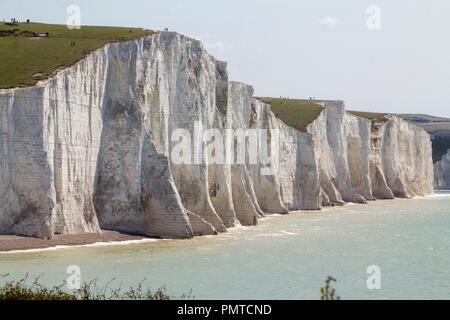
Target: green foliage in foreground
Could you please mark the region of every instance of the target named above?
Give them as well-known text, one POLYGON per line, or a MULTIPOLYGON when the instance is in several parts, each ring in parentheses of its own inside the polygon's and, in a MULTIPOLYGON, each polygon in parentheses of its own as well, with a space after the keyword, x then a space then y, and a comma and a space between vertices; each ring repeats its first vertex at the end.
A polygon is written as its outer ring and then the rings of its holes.
POLYGON ((257 98, 265 103, 270 104, 272 112, 282 121, 287 125, 305 133, 306 131, 306 127, 315 120, 319 116, 323 109, 324 108, 316 103, 318 102, 314 100, 298 99, 265 98, 257 98))
MULTIPOLYGON (((60 285, 49 288, 41 283, 38 277, 30 281, 27 274, 25 277, 19 280, 7 280, 0 287, 0 301, 7 300, 160 300, 183 299, 195 299, 192 295, 192 291, 179 297, 172 297, 167 294, 164 287, 153 292, 149 289, 143 290, 143 281, 140 282, 137 287, 130 287, 125 293, 120 289, 112 289, 107 285, 99 288, 95 279, 87 283, 82 283, 80 289, 68 291, 64 290, 67 284, 64 282, 60 285)), ((336 296, 335 289, 331 287, 330 283, 338 281, 329 275, 325 283, 325 286, 320 288, 321 300, 340 300, 341 296, 336 296)), ((10 275, 0 275, 0 279, 5 279, 10 275)))
POLYGON ((335 282, 338 281, 334 278, 330 276, 329 275, 325 283, 325 287, 322 287, 320 288, 321 298, 319 299, 324 300, 340 300, 340 296, 336 296, 335 293, 336 293, 334 287, 333 289, 330 285, 331 282, 335 282))
MULTIPOLYGON (((108 287, 108 285, 98 288, 96 280, 92 280, 88 283, 82 283, 80 289, 67 291, 66 287, 66 283, 56 286, 50 288, 39 282, 39 277, 29 281, 28 276, 20 280, 7 280, 0 288, 0 301, 3 300, 170 300, 177 297, 172 297, 167 294, 164 287, 153 292, 149 289, 143 289, 143 281, 139 283, 137 287, 130 287, 126 292, 119 289, 113 289, 108 287)), ((191 291, 187 294, 183 294, 179 299, 192 299, 191 291)), ((7 278, 9 275, 2 275, 0 278, 7 278)))
POLYGON ((27 86, 36 84, 36 82, 49 76, 57 69, 68 67, 82 59, 90 52, 105 45, 109 42, 129 40, 147 35, 153 34, 153 31, 136 28, 110 27, 84 26, 79 29, 69 30, 66 25, 59 25, 36 23, 21 23, 17 24, 5 23, 0 23, 0 88, 8 88, 18 86, 27 86), (33 37, 33 32, 37 34, 49 32, 49 37, 33 37), (70 45, 71 40, 75 41, 75 46, 70 45))
POLYGON ((450 137, 436 137, 436 138, 432 140, 433 160, 434 163, 440 161, 450 148, 450 137))

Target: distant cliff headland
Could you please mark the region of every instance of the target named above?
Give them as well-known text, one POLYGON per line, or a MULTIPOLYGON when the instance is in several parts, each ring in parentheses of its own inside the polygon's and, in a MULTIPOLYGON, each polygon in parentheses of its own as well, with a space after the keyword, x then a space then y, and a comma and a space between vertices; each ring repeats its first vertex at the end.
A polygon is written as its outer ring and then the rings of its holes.
MULTIPOLYGON (((238 225, 254 225, 265 214, 318 209, 347 202, 363 203, 377 199, 407 198, 433 193, 434 173, 430 135, 423 129, 395 115, 354 112, 346 112, 343 101, 332 101, 253 97, 253 88, 246 84, 229 81, 225 64, 209 55, 199 41, 174 32, 162 31, 140 34, 132 39, 103 37, 101 47, 91 51, 87 49, 54 68, 49 66, 41 72, 31 70, 21 75, 25 80, 15 78, 1 79, 0 104, 0 234, 12 234, 49 239, 59 234, 99 233, 103 228, 162 238, 185 238, 218 233, 238 225), (218 148, 209 154, 211 141, 217 144, 219 133, 226 137, 228 132, 233 132, 231 161, 215 162, 218 148), (192 155, 183 148, 182 157, 195 159, 192 163, 173 161, 172 154, 179 141, 173 139, 180 131, 192 133, 192 155), (214 138, 195 135, 199 128, 214 130, 214 138), (266 155, 269 160, 253 162, 246 160, 255 155, 266 155), (239 143, 248 151, 243 162, 239 162, 239 143), (245 134, 244 142, 240 141, 237 132, 245 134), (253 132, 260 136, 250 141, 253 132), (204 160, 195 162, 196 155, 204 160)), ((49 37, 38 40, 22 38, 25 47, 34 40, 48 46, 53 33, 58 34, 57 26, 49 37)), ((69 47, 71 36, 65 35, 62 40, 69 47)), ((80 36, 75 45, 91 41, 80 36)), ((89 36, 95 38, 95 27, 91 27, 89 36)), ((130 34, 138 31, 125 29, 130 34)))

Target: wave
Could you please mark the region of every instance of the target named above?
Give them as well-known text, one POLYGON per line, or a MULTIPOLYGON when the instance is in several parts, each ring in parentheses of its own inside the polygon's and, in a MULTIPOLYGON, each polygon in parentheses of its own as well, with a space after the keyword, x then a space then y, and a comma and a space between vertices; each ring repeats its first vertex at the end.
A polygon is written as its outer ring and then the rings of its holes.
POLYGON ((428 198, 445 197, 450 197, 450 190, 438 190, 440 191, 436 191, 434 194, 430 195, 424 196, 424 198, 428 198))
POLYGON ((285 230, 281 230, 282 233, 288 235, 299 235, 299 233, 295 233, 286 231, 285 230))
POLYGON ((134 244, 138 244, 152 242, 162 241, 165 239, 141 239, 137 240, 133 240, 115 241, 97 242, 89 244, 73 245, 58 245, 50 247, 42 248, 28 249, 18 250, 4 251, 0 252, 0 254, 5 254, 28 253, 32 253, 50 251, 54 251, 64 249, 74 248, 95 247, 114 246, 134 244))

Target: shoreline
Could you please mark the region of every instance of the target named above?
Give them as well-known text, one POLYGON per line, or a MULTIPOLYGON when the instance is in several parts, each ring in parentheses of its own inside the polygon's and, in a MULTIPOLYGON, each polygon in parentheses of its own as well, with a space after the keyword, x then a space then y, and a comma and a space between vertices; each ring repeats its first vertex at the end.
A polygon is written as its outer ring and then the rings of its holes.
POLYGON ((116 245, 125 245, 134 243, 153 242, 161 240, 161 239, 154 238, 115 231, 107 230, 102 230, 102 233, 89 233, 77 234, 55 235, 53 239, 49 240, 45 240, 37 238, 12 235, 0 235, 0 254, 15 253, 27 253, 81 247, 105 246, 116 245))
MULTIPOLYGON (((58 250, 63 249, 84 247, 109 246, 123 245, 162 241, 163 239, 153 238, 145 236, 126 233, 118 231, 106 230, 102 230, 102 234, 96 233, 73 234, 59 235, 55 235, 53 240, 45 240, 37 238, 12 235, 0 235, 0 254, 29 253, 58 250)), ((411 199, 436 198, 450 196, 450 190, 436 190, 434 194, 423 196, 417 196, 411 199)), ((266 215, 264 218, 282 216, 286 216, 281 214, 266 215)), ((327 206, 321 210, 314 210, 313 213, 319 213, 327 209, 327 206)), ((296 211, 292 214, 303 213, 310 213, 310 211, 296 211)), ((358 205, 353 203, 346 203, 343 207, 350 205, 358 205)), ((408 200, 406 199, 396 198, 391 200, 408 200)), ((240 226, 235 227, 239 228, 240 226)))

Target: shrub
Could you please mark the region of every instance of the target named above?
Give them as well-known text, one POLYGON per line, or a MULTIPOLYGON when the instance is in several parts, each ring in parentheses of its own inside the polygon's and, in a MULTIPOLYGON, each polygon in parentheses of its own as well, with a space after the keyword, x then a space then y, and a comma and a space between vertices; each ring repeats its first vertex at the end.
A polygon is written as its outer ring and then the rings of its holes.
POLYGON ((330 276, 328 276, 325 287, 321 287, 320 290, 321 296, 321 300, 340 300, 340 296, 336 296, 335 293, 335 289, 330 286, 330 285, 331 282, 335 282, 338 281, 334 278, 330 276))
MULTIPOLYGON (((0 287, 0 300, 169 300, 175 298, 167 295, 165 287, 160 288, 154 292, 149 289, 143 289, 143 280, 135 287, 130 287, 125 293, 120 289, 113 289, 108 286, 114 279, 106 285, 98 288, 96 278, 86 283, 82 283, 79 289, 66 291, 66 281, 60 285, 52 287, 47 287, 40 282, 40 276, 30 282, 28 273, 25 277, 19 280, 6 280, 4 284, 0 287)), ((180 299, 192 299, 192 292, 181 295, 180 299)), ((6 279, 9 275, 1 275, 0 278, 6 279)))

